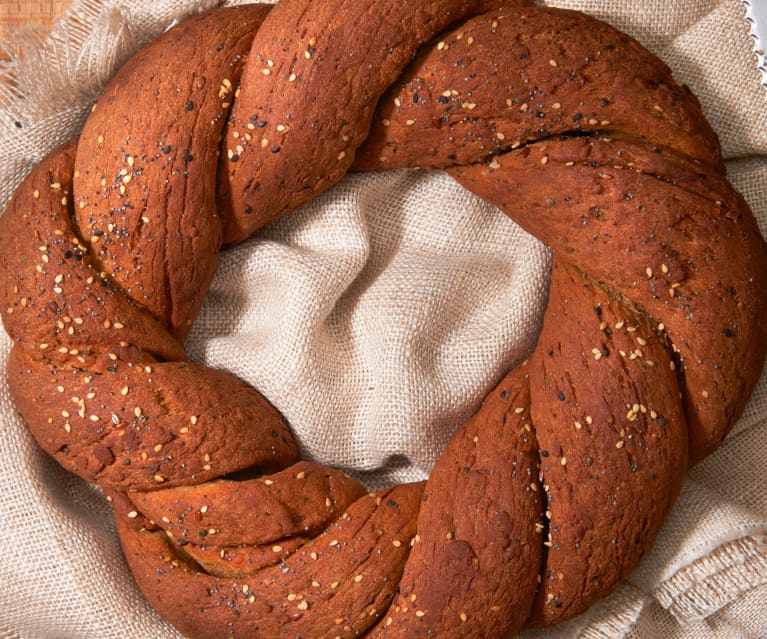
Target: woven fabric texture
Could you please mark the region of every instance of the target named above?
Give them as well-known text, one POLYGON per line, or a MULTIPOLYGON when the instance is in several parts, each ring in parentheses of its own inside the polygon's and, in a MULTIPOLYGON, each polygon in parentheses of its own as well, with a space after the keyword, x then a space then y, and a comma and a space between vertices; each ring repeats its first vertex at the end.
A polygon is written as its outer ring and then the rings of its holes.
MULTIPOLYGON (((424 478, 456 428, 469 417, 503 371, 525 358, 534 345, 546 302, 550 253, 494 208, 464 191, 444 174, 401 170, 381 175, 351 175, 330 191, 222 256, 212 288, 187 344, 191 359, 233 372, 262 391, 288 419, 306 457, 349 470, 372 490, 390 483, 424 478)), ((766 637, 767 631, 767 388, 764 376, 744 415, 721 450, 692 470, 677 504, 651 553, 611 597, 560 628, 525 632, 525 638, 589 638, 661 639, 766 637)), ((0 639, 172 639, 180 635, 149 608, 135 587, 121 555, 108 504, 97 489, 63 471, 36 446, 14 408, 3 372, 11 343, 3 332, 0 342, 0 639)), ((21 179, 44 154, 76 133, 105 82, 127 57, 177 19, 218 4, 212 0, 77 0, 50 37, 27 30, 0 44, 0 201, 4 208, 21 179)), ((721 139, 731 180, 751 204, 764 233, 767 229, 767 105, 740 0, 552 0, 547 4, 584 10, 634 35, 671 66, 677 79, 693 88, 721 139)))

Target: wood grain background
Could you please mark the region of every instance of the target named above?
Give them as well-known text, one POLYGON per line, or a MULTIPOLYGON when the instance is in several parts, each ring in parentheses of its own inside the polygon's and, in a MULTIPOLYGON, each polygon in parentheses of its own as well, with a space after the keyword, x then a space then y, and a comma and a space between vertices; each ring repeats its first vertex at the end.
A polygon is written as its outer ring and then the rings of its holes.
POLYGON ((23 26, 27 24, 40 24, 46 29, 51 29, 54 19, 60 17, 66 8, 71 4, 71 0, 0 0, 0 28, 13 28, 23 26))

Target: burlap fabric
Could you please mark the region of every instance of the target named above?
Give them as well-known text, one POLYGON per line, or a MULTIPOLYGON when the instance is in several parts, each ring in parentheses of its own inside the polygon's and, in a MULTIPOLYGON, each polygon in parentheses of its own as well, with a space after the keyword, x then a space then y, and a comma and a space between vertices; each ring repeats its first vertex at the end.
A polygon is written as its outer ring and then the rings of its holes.
MULTIPOLYGON (((264 392, 289 420, 306 456, 353 471, 372 489, 390 482, 424 478, 452 432, 475 408, 502 371, 524 358, 534 344, 546 297, 549 252, 498 212, 463 191, 442 174, 404 171, 378 175, 353 175, 324 196, 221 257, 217 278, 187 345, 191 358, 234 372, 264 392)), ((525 633, 527 637, 726 638, 767 637, 767 385, 763 380, 738 426, 719 452, 692 470, 678 504, 651 553, 615 594, 581 617, 557 629, 525 633)), ((13 407, 5 380, 0 379, 0 639, 167 639, 179 636, 145 604, 123 562, 108 506, 97 489, 68 474, 38 450, 13 407)), ((214 0, 78 0, 50 39, 29 31, 6 43, 0 88, 0 204, 4 207, 23 175, 49 150, 75 133, 103 83, 126 56, 178 17, 215 4, 214 0)), ((693 88, 722 141, 731 179, 749 201, 763 229, 767 228, 767 109, 741 0, 559 0, 549 3, 585 10, 636 36, 671 65, 677 78, 693 88)), ((10 340, 0 335, 0 368, 4 371, 10 340)))

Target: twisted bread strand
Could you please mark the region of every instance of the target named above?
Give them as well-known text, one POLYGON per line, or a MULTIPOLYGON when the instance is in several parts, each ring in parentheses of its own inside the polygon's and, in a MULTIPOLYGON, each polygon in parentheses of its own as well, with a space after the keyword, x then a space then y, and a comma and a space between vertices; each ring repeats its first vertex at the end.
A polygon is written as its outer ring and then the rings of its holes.
POLYGON ((612 590, 647 550, 676 497, 688 465, 714 450, 739 416, 764 363, 767 327, 762 322, 767 251, 748 207, 725 179, 718 142, 689 91, 673 83, 669 69, 627 36, 582 14, 513 3, 448 0, 404 4, 383 0, 361 4, 283 0, 274 9, 255 5, 208 12, 170 30, 125 66, 96 105, 80 138, 50 155, 26 179, 3 216, 0 288, 4 326, 15 342, 7 368, 14 399, 40 445, 70 470, 104 487, 115 508, 123 548, 140 588, 157 609, 189 637, 238 637, 501 637, 530 625, 553 624, 575 615, 612 590), (407 166, 445 168, 463 185, 493 203, 555 250, 550 299, 538 345, 527 363, 510 372, 454 437, 425 484, 402 485, 371 495, 342 472, 301 460, 283 418, 257 392, 226 374, 187 361, 181 345, 205 295, 222 241, 235 242, 332 185, 349 169, 374 170, 407 166), (469 19, 422 50, 399 76, 417 48, 446 27, 469 19), (151 109, 136 112, 133 96, 141 88, 151 109))

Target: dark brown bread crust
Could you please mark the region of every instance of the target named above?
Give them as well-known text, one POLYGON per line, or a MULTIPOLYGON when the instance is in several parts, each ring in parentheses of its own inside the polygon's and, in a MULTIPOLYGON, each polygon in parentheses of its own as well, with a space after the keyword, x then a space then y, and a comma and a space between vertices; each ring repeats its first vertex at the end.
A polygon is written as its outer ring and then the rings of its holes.
POLYGON ((268 637, 277 636, 331 638, 360 636, 385 613, 394 594, 415 532, 415 523, 423 488, 423 484, 406 484, 359 499, 323 533, 300 547, 277 565, 270 566, 244 578, 228 578, 205 575, 147 523, 134 516, 129 503, 116 506, 118 528, 125 553, 138 583, 152 604, 163 612, 173 624, 188 636, 216 639, 226 636, 268 637))
POLYGON ((440 168, 466 164, 564 133, 575 135, 613 131, 642 140, 652 146, 670 147, 720 171, 722 167, 719 144, 690 90, 675 83, 668 67, 629 36, 582 13, 560 9, 507 6, 469 20, 450 33, 443 34, 425 48, 380 101, 370 135, 356 157, 353 170, 375 170, 408 167, 440 168))
POLYGON ((74 216, 76 231, 89 247, 96 264, 135 301, 147 309, 182 340, 188 333, 213 276, 221 240, 221 224, 215 205, 216 168, 221 134, 253 37, 271 6, 258 4, 212 11, 185 21, 136 54, 117 74, 97 103, 83 130, 78 147, 75 178, 76 198, 74 216), (159 237, 173 238, 172 243, 157 241, 159 237), (182 50, 183 55, 167 55, 182 50))
POLYGON ((318 2, 283 2, 256 36, 226 131, 222 156, 220 204, 225 216, 224 239, 228 244, 244 240, 258 228, 291 211, 339 181, 351 166, 357 149, 366 137, 377 101, 410 61, 413 51, 449 25, 494 5, 526 4, 526 0, 421 0, 409 3, 398 0, 378 0, 372 3, 325 0, 318 2))
POLYGON ((287 537, 317 533, 324 529, 352 503, 366 493, 356 481, 339 471, 305 461, 301 461, 275 474, 242 481, 222 480, 152 492, 131 492, 128 496, 144 515, 153 520, 177 540, 199 543, 209 529, 216 529, 216 543, 220 546, 232 546, 240 544, 257 545, 268 544, 287 537), (198 518, 195 513, 204 513, 198 518))
POLYGON ((544 232, 551 246, 586 273, 622 294, 667 336, 676 354, 673 363, 680 375, 693 464, 717 448, 743 410, 762 369, 767 332, 767 323, 753 321, 762 311, 767 280, 767 255, 762 237, 746 203, 721 174, 706 172, 693 161, 627 140, 599 137, 591 139, 556 139, 508 153, 490 165, 455 168, 453 175, 466 187, 496 203, 526 229, 540 237, 544 232))
POLYGON ((668 68, 623 33, 579 13, 481 0, 331 2, 283 0, 275 8, 245 7, 209 12, 171 30, 120 71, 91 115, 81 139, 56 150, 33 171, 15 195, 0 223, 0 313, 14 344, 8 363, 9 384, 20 411, 40 445, 68 469, 103 487, 113 502, 125 555, 147 600, 184 633, 198 638, 504 637, 528 625, 550 625, 577 614, 613 589, 645 554, 678 493, 687 467, 715 449, 738 418, 761 372, 767 348, 767 249, 747 205, 725 179, 718 143, 690 92, 674 83, 668 68), (498 206, 555 251, 551 290, 539 343, 529 360, 507 375, 442 454, 427 483, 398 486, 371 496, 342 472, 303 461, 282 417, 254 390, 225 373, 187 362, 181 343, 202 302, 222 239, 234 243, 336 182, 349 167, 368 170, 408 166, 444 168, 466 187, 498 206), (437 36, 394 83, 420 43, 437 36), (488 9, 446 35, 437 31, 488 9), (216 166, 222 220, 215 213, 216 166))
POLYGON ((687 435, 676 376, 669 367, 673 355, 664 338, 658 336, 651 322, 588 278, 575 267, 555 258, 548 309, 536 351, 530 362, 530 402, 540 453, 542 485, 546 498, 548 522, 545 569, 529 623, 549 625, 571 617, 611 591, 648 549, 678 494, 687 466, 687 435))
POLYGON ((536 590, 542 552, 544 498, 538 482, 538 454, 530 413, 529 381, 525 367, 510 372, 488 396, 479 411, 453 438, 429 476, 418 520, 418 535, 400 583, 399 591, 386 617, 370 636, 375 637, 433 637, 448 638, 507 636, 520 630, 525 624, 536 590))

